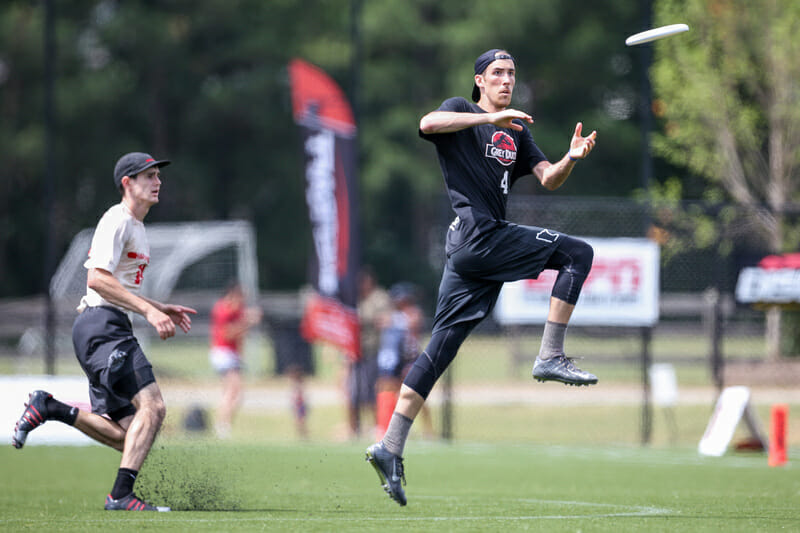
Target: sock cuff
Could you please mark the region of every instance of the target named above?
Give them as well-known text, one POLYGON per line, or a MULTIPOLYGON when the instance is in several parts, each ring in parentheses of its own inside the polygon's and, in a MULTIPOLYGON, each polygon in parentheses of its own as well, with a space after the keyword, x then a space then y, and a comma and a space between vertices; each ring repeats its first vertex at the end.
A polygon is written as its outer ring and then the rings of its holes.
POLYGON ((402 414, 395 411, 392 416, 394 417, 396 416, 398 417, 405 422, 410 423, 408 424, 413 423, 413 419, 409 418, 402 414))
POLYGON ((127 474, 131 476, 135 479, 138 475, 138 470, 135 470, 121 467, 120 469, 119 467, 119 473, 122 473, 127 474))
POLYGON ((78 416, 79 410, 78 408, 73 406, 70 409, 68 413, 65 417, 64 422, 65 423, 73 427, 78 416))
POLYGON ((390 452, 400 457, 402 457, 406 440, 407 440, 409 432, 413 423, 413 420, 397 412, 394 412, 386 432, 383 437, 382 442, 385 448, 390 452))

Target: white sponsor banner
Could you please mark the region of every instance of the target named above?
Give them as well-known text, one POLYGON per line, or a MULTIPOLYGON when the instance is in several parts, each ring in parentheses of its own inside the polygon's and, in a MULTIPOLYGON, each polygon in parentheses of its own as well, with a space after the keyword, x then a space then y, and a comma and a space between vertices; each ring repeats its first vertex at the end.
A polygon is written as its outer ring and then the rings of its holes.
MULTIPOLYGON (((660 252, 657 244, 647 239, 619 238, 582 238, 594 248, 594 259, 592 269, 585 283, 570 322, 575 325, 652 326, 659 320, 659 264, 660 252)), ((551 293, 557 274, 556 270, 544 270, 536 280, 523 280, 504 284, 495 309, 495 318, 501 325, 542 324, 546 321, 551 293)))
POLYGON ((787 303, 800 302, 800 269, 789 268, 767 269, 756 267, 747 267, 742 269, 737 280, 736 293, 736 300, 743 303, 787 303))

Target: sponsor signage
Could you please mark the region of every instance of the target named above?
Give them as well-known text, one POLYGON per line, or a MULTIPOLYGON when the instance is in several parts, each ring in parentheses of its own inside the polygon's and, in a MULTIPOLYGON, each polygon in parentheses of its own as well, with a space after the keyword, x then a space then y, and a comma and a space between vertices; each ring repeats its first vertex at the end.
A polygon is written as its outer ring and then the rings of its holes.
POLYGON ((355 138, 357 130, 351 108, 339 86, 322 70, 300 59, 294 59, 289 63, 294 118, 302 134, 305 160, 306 197, 314 247, 310 268, 310 281, 316 291, 306 304, 300 330, 306 340, 330 342, 354 360, 360 357, 360 333, 357 312, 360 236, 358 224, 357 177, 355 155, 355 138))
MULTIPOLYGON (((595 253, 592 269, 585 283, 570 322, 573 325, 650 326, 659 321, 659 264, 660 252, 657 244, 646 239, 613 238, 584 238, 594 249, 595 253)), ((546 321, 552 287, 558 271, 544 270, 536 280, 523 280, 504 284, 495 309, 495 319, 503 325, 542 324, 546 321)))
POLYGON ((795 253, 778 256, 768 256, 761 260, 757 267, 746 267, 740 272, 736 288, 736 298, 738 302, 751 304, 764 303, 785 304, 800 303, 800 254, 795 253))

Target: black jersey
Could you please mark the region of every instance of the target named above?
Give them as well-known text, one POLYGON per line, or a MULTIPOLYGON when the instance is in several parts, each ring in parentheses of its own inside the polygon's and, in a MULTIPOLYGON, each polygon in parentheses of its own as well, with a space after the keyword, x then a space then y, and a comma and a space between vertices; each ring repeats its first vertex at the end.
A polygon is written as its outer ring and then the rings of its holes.
MULTIPOLYGON (((426 134, 420 131, 421 137, 435 144, 440 164, 452 207, 458 217, 451 233, 459 233, 454 242, 448 237, 448 249, 467 242, 483 232, 505 223, 507 198, 509 190, 515 181, 521 177, 532 173, 532 168, 547 158, 535 143, 529 130, 521 120, 514 121, 524 126, 522 131, 501 128, 491 124, 484 124, 449 133, 426 134)), ((485 113, 483 109, 461 97, 454 97, 444 101, 437 111, 485 113)))

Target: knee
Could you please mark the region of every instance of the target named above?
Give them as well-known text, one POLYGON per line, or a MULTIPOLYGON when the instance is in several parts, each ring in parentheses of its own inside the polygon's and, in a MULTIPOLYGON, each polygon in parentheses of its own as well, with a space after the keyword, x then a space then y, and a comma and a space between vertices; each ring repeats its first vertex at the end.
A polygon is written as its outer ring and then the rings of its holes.
POLYGON ((593 247, 584 241, 578 241, 579 244, 575 247, 575 253, 574 258, 577 263, 585 267, 587 272, 590 270, 593 262, 594 252, 593 247))
POLYGON ((153 425, 157 427, 161 426, 166 416, 166 406, 162 398, 158 397, 146 402, 140 409, 148 418, 153 425))
POLYGON ((569 263, 563 266, 566 270, 575 274, 580 274, 586 276, 590 271, 593 263, 594 251, 591 245, 584 241, 573 238, 569 244, 568 254, 569 258, 569 263))

